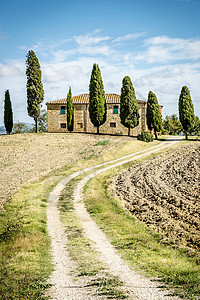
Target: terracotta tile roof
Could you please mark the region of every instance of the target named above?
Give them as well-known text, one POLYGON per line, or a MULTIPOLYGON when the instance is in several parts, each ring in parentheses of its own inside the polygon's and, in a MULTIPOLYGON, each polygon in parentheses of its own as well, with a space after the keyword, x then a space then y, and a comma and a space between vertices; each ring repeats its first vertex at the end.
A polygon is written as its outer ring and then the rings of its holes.
POLYGON ((66 105, 67 102, 65 101, 68 99, 65 98, 63 99, 62 99, 51 101, 46 102, 46 105, 51 104, 60 104, 63 105, 61 104, 66 105))
POLYGON ((89 94, 83 94, 75 96, 72 98, 73 104, 85 104, 89 103, 89 94))
MULTIPOLYGON (((73 104, 88 104, 89 102, 89 94, 83 94, 79 95, 72 97, 72 100, 73 104)), ((109 104, 119 104, 120 102, 120 95, 116 94, 105 94, 106 103, 109 104)), ((48 103, 45 104, 55 104, 66 105, 67 101, 67 98, 62 99, 53 101, 46 102, 48 103)), ((138 100, 140 102, 144 102, 146 101, 138 100)))

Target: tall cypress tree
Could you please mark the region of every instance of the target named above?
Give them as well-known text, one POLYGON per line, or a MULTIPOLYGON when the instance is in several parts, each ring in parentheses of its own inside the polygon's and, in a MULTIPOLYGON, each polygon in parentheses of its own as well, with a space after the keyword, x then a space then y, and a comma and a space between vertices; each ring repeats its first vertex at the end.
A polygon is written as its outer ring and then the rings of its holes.
POLYGON ((194 109, 189 89, 188 90, 187 86, 183 86, 179 98, 178 106, 179 108, 179 118, 183 128, 185 135, 186 139, 188 139, 188 134, 191 130, 193 126, 195 117, 194 113, 194 109))
POLYGON ((5 94, 4 109, 4 123, 6 130, 7 134, 10 134, 12 132, 13 124, 13 115, 11 102, 10 97, 9 90, 6 90, 5 94))
POLYGON ((69 89, 69 93, 67 95, 67 128, 69 132, 70 130, 70 134, 72 130, 73 132, 74 122, 74 115, 73 106, 72 99, 71 86, 69 89))
POLYGON ((94 126, 97 127, 97 134, 99 134, 99 127, 105 123, 106 119, 106 112, 107 112, 105 96, 104 88, 100 70, 98 65, 94 63, 90 81, 89 90, 89 113, 90 119, 94 126))
POLYGON ((125 76, 122 82, 121 94, 120 101, 120 117, 122 125, 123 125, 128 128, 128 134, 130 137, 130 128, 132 128, 136 127, 139 123, 139 114, 138 103, 136 99, 134 87, 133 86, 131 80, 129 76, 125 76))
POLYGON ((35 131, 38 132, 38 118, 40 114, 40 105, 44 99, 44 92, 42 82, 42 75, 39 62, 33 50, 30 50, 27 55, 26 65, 27 85, 26 84, 27 90, 27 105, 28 115, 34 119, 35 123, 35 131))
POLYGON ((160 132, 162 128, 162 119, 160 109, 156 95, 151 91, 149 91, 147 105, 147 121, 148 129, 150 130, 154 130, 155 137, 157 140, 157 132, 160 132))

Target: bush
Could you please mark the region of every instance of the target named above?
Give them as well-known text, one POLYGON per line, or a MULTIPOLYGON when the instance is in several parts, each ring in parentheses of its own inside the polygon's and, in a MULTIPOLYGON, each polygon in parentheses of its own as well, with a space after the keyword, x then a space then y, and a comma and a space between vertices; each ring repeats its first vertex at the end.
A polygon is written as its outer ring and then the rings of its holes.
POLYGON ((28 127, 29 126, 27 126, 23 123, 19 121, 17 121, 17 122, 13 124, 13 130, 12 132, 17 134, 18 133, 26 133, 30 131, 28 127))
POLYGON ((153 140, 153 135, 146 131, 141 132, 143 133, 137 135, 137 139, 143 141, 148 142, 152 142, 153 140))
POLYGON ((110 140, 101 140, 103 141, 98 141, 95 145, 95 146, 102 145, 108 145, 110 142, 110 140))

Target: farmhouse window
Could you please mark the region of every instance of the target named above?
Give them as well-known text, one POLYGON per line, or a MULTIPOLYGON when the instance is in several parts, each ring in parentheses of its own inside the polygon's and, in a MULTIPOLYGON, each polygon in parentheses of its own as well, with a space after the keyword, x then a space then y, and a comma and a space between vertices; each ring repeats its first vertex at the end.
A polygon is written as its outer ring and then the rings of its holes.
POLYGON ((66 106, 61 106, 60 109, 60 114, 66 114, 66 106))
POLYGON ((115 122, 111 122, 110 125, 110 127, 115 128, 116 127, 116 123, 115 122))
POLYGON ((62 128, 66 128, 66 123, 61 123, 60 126, 62 128))
POLYGON ((77 127, 80 129, 84 128, 83 127, 83 123, 77 123, 77 127))
POLYGON ((118 111, 118 107, 119 109, 118 105, 114 105, 113 110, 113 114, 118 114, 119 112, 118 111))

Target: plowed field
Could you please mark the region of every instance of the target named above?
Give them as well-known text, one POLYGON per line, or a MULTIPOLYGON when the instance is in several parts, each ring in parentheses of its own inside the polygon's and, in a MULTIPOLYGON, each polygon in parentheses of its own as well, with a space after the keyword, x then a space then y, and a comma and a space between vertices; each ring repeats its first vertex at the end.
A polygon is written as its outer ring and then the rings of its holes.
POLYGON ((183 247, 187 249, 189 253, 199 252, 200 248, 200 142, 184 146, 177 149, 158 156, 146 161, 133 166, 123 172, 115 178, 113 182, 116 193, 122 200, 126 208, 141 221, 154 231, 160 233, 163 237, 162 242, 172 244, 176 247, 183 247))

